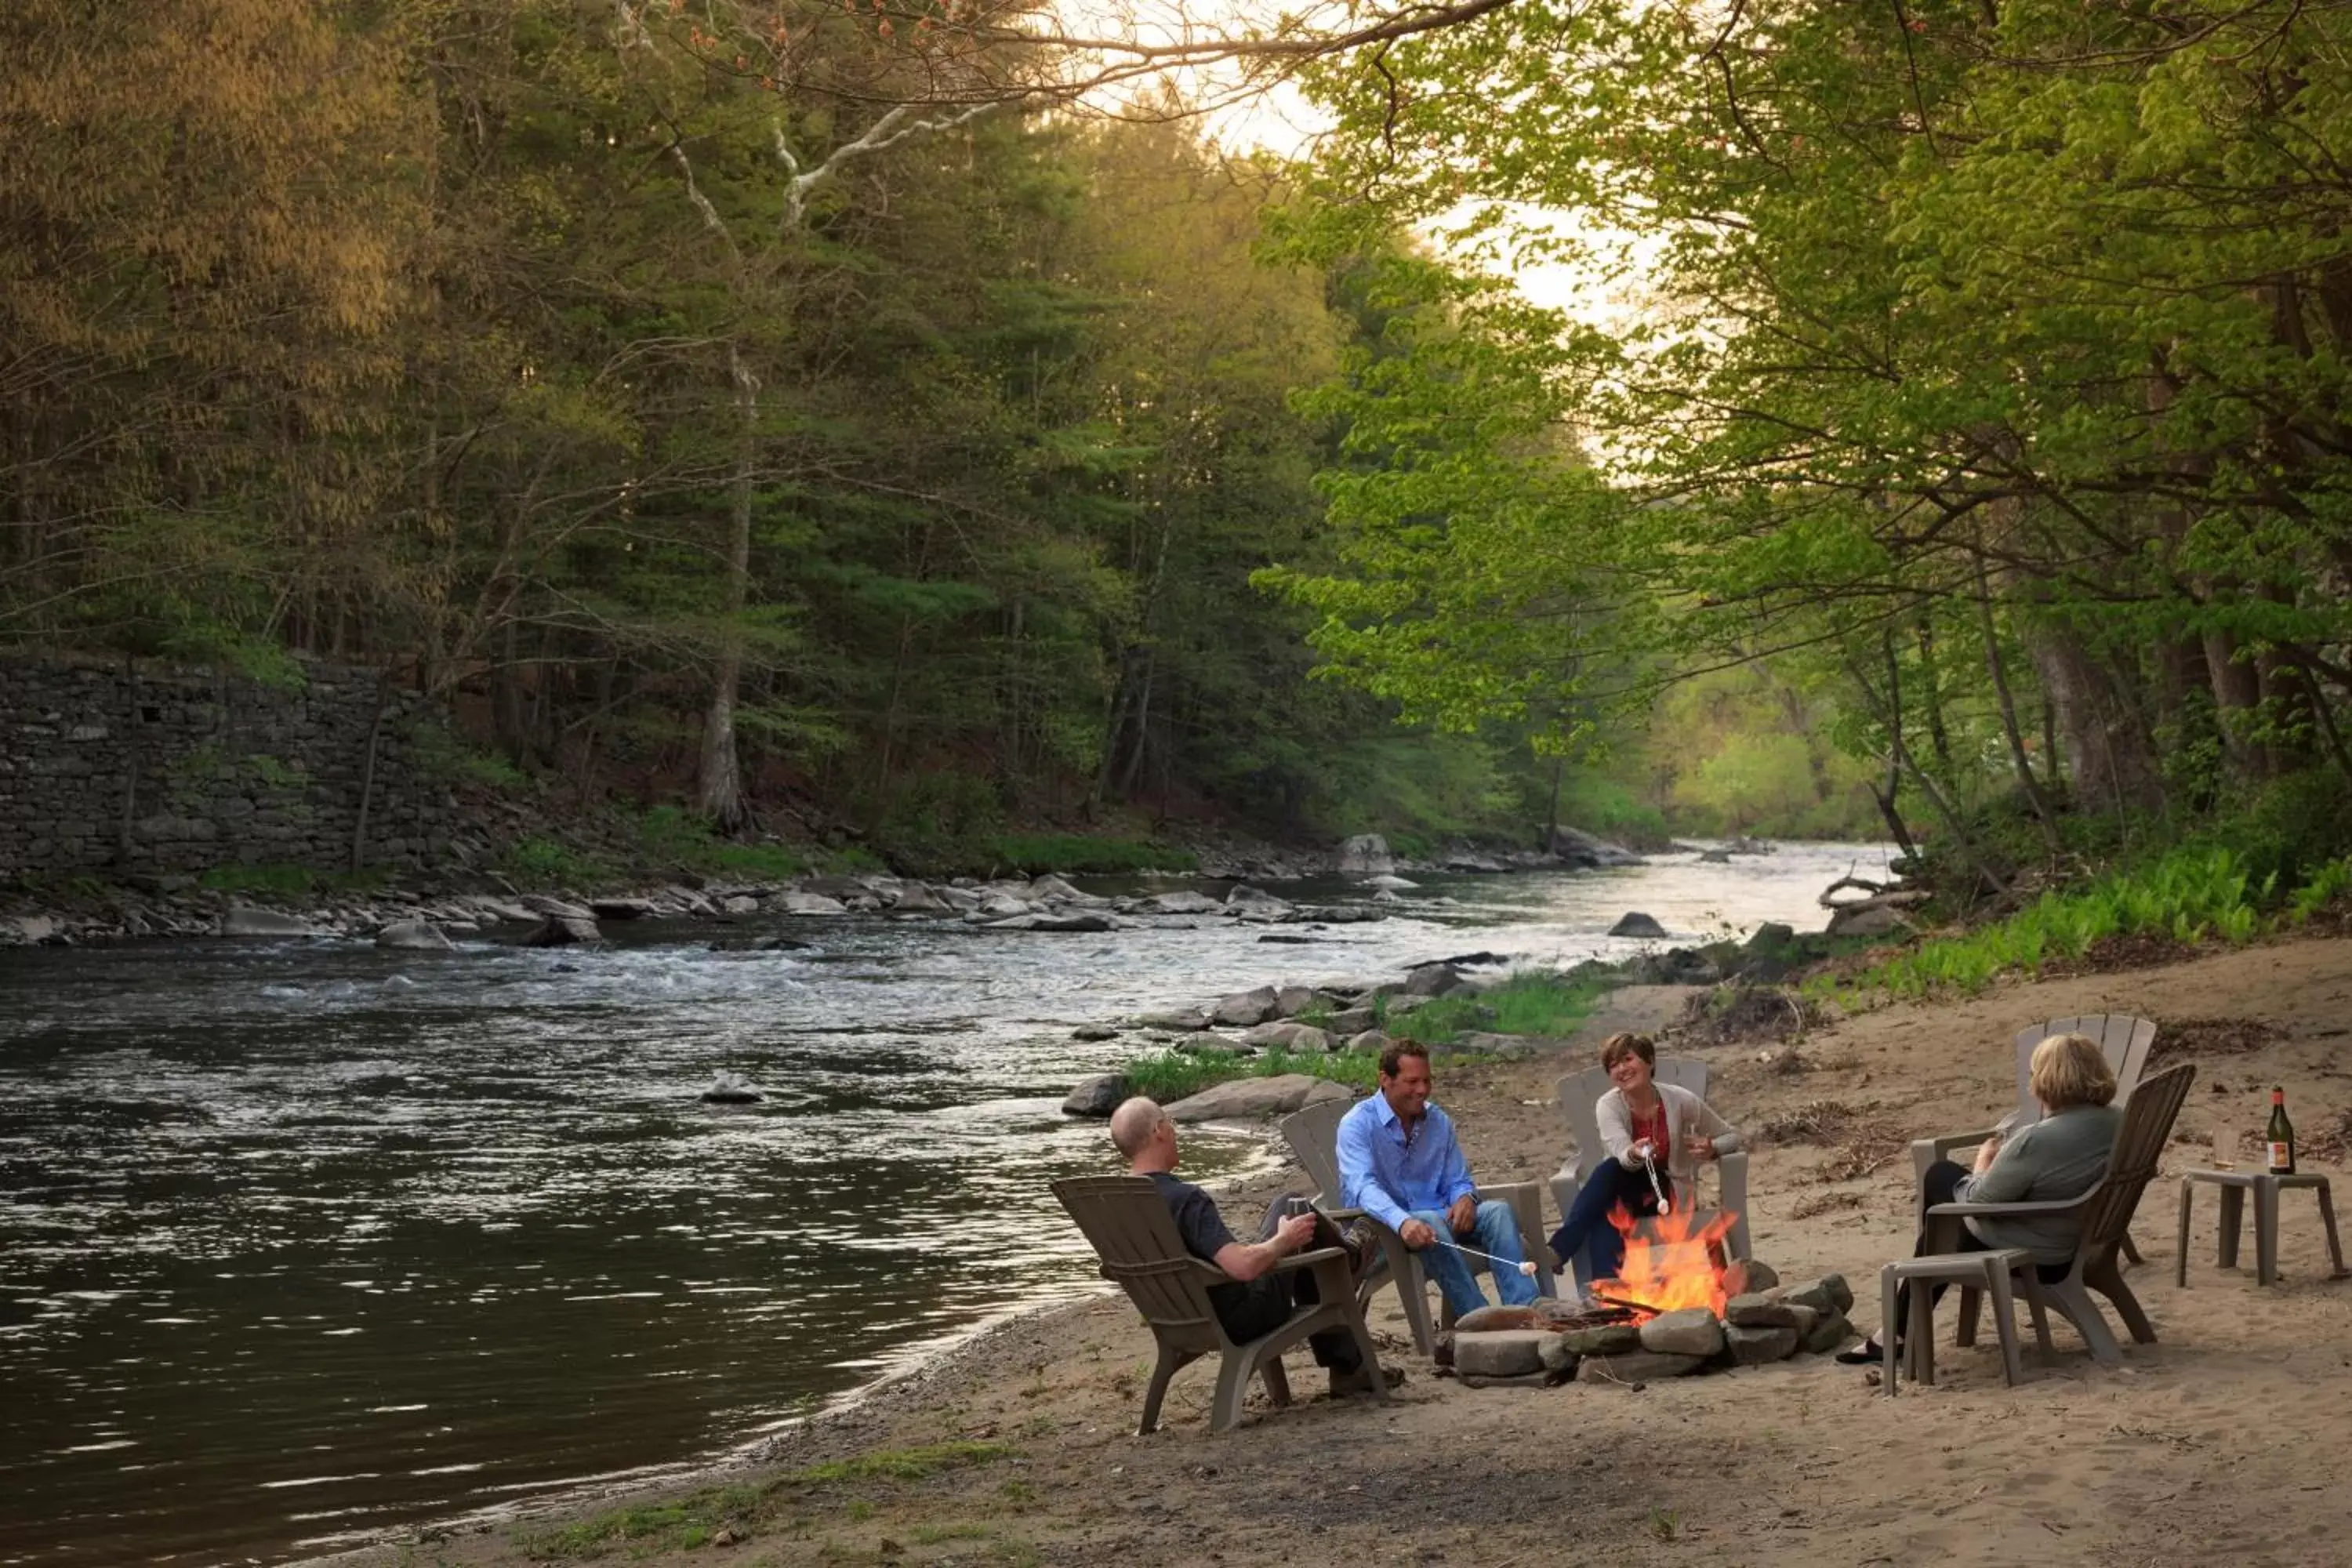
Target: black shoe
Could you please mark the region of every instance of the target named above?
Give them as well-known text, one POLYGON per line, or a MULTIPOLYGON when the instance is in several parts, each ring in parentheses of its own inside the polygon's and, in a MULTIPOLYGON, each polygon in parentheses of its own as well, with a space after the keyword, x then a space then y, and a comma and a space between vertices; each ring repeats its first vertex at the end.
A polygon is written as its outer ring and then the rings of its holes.
POLYGON ((1884 1348, 1874 1339, 1866 1339, 1859 1348, 1837 1352, 1833 1359, 1841 1364, 1858 1365, 1876 1363, 1884 1360, 1884 1348))
MULTIPOLYGON (((1361 1366, 1347 1371, 1333 1371, 1329 1373, 1330 1397, 1337 1398, 1371 1392, 1373 1385, 1373 1372, 1361 1366)), ((1377 1374, 1384 1387, 1392 1390, 1401 1386, 1407 1377, 1402 1368, 1381 1365, 1377 1368, 1377 1374)))

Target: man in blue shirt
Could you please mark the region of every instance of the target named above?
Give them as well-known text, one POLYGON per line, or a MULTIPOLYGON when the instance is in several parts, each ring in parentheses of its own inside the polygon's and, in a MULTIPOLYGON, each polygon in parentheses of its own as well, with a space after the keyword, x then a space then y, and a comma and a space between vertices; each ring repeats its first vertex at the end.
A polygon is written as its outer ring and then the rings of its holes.
POLYGON ((1343 1205, 1362 1209, 1395 1232, 1416 1253, 1456 1318, 1487 1303, 1454 1239, 1497 1260, 1491 1268, 1504 1305, 1528 1305, 1540 1294, 1535 1281, 1518 1271, 1523 1254, 1513 1208, 1501 1201, 1480 1201, 1447 1114, 1429 1102, 1432 1082, 1427 1052, 1412 1041, 1398 1040, 1384 1048, 1379 1065, 1380 1093, 1357 1103, 1339 1123, 1338 1140, 1343 1205))

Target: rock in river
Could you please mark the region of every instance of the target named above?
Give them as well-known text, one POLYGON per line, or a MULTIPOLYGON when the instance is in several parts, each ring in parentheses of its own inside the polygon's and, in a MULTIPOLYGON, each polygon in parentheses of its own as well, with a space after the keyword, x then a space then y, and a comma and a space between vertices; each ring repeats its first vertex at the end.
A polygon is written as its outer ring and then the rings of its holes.
POLYGON ((453 944, 446 934, 431 923, 422 921, 402 921, 386 925, 376 933, 375 942, 379 947, 422 952, 446 952, 452 950, 453 944))
POLYGON ((1108 1118, 1131 1092, 1129 1081, 1122 1074, 1111 1073, 1093 1076, 1080 1081, 1072 1090, 1062 1106, 1063 1112, 1069 1116, 1108 1118))
POLYGON ((1642 911, 1628 911, 1612 927, 1607 934, 1611 936, 1647 940, 1664 940, 1669 932, 1653 917, 1642 911))

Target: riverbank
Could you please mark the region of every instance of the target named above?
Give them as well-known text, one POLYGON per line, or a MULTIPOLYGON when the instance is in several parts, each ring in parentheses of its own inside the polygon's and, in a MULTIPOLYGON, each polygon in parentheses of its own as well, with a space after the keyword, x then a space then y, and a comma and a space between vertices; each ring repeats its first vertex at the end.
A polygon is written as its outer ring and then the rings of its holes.
MULTIPOLYGON (((1516 849, 1464 838, 1422 859, 1395 856, 1377 834, 1347 839, 1335 847, 1276 846, 1236 831, 1196 828, 1166 841, 1032 834, 998 842, 1002 868, 983 877, 900 874, 859 847, 721 844, 674 815, 664 833, 583 827, 568 839, 524 834, 493 854, 485 840, 439 871, 328 873, 304 865, 221 864, 199 873, 113 875, 104 871, 0 883, 0 946, 66 946, 122 939, 394 935, 387 945, 436 948, 439 938, 504 927, 512 939, 553 920, 541 946, 597 940, 598 921, 656 919, 728 920, 763 915, 953 915, 999 922, 1033 917, 1076 921, 1045 930, 1100 931, 1101 911, 1152 915, 1220 913, 1267 924, 1297 919, 1371 920, 1396 900, 1399 870, 1485 875, 1641 866, 1641 855, 1564 827, 1547 849, 1516 849), (1299 910, 1254 890, 1253 882, 1353 878, 1369 896, 1359 908, 1299 910), (1215 896, 1181 890, 1118 901, 1079 892, 1062 873, 1210 884, 1215 896)), ((1727 853, 1675 845, 1672 858, 1727 853)), ((1740 855, 1769 855, 1773 846, 1742 843, 1740 855)))
MULTIPOLYGON (((1946 1314, 1937 1386, 1879 1398, 1854 1370, 1811 1360, 1643 1389, 1468 1390, 1412 1358, 1390 1293, 1375 1301, 1374 1330, 1411 1377, 1391 1406, 1315 1398, 1218 1439, 1206 1432, 1207 1368, 1179 1375, 1161 1432, 1131 1436, 1151 1344, 1123 1301, 1106 1298, 1013 1321, 914 1376, 781 1436, 757 1458, 689 1489, 590 1503, 488 1528, 431 1532, 343 1560, 352 1564, 503 1565, 612 1558, 633 1562, 1071 1563, 1230 1560, 1555 1562, 1587 1542, 1622 1563, 1898 1562, 2124 1563, 2176 1561, 2183 1542, 2253 1564, 2335 1563, 2351 1510, 2326 1475, 2278 1455, 2335 1452, 2352 1434, 2342 1400, 2352 1282, 2328 1280, 2315 1217, 2291 1200, 2283 1227, 2281 1285, 2213 1268, 2213 1210, 2200 1207, 2185 1291, 2171 1285, 2173 1184, 2159 1179, 2144 1202, 2137 1233, 2148 1264, 2132 1277, 2163 1342, 2130 1350, 2122 1371, 2096 1370, 2062 1322, 2057 1362, 2008 1390, 1990 1350, 1953 1351, 1946 1314)), ((2287 1085, 2309 1170, 2339 1169, 2352 1117, 2346 1007, 2352 999, 2352 941, 2326 937, 2215 952, 2158 969, 2004 984, 1968 1000, 1892 1006, 1817 1026, 1792 1042, 1735 1039, 1685 1047, 1711 1060, 1718 1108, 1759 1138, 1749 1176, 1757 1253, 1786 1272, 1838 1269, 1859 1283, 1910 1246, 1906 1138, 1980 1123, 2012 1093, 2010 1034, 2041 1017, 2127 1010, 2159 1020, 2158 1053, 2183 1051, 2200 1073, 2163 1170, 2202 1163, 2217 1129, 2252 1137, 2274 1081, 2287 1085)), ((1440 1079, 1477 1172, 1496 1179, 1548 1175, 1562 1152, 1550 1081, 1605 1031, 1675 1019, 1695 992, 1662 986, 1614 992, 1560 1057, 1467 1068, 1440 1079)), ((1227 1200, 1244 1215, 1279 1183, 1227 1200)), ((1318 1384, 1303 1355, 1293 1359, 1294 1388, 1318 1384)))

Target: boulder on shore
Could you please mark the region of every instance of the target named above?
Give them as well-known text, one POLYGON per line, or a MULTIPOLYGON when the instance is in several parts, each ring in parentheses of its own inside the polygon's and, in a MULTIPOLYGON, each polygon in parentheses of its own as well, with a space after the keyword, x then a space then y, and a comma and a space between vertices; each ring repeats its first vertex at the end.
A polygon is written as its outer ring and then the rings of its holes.
POLYGON ((1215 900, 1195 890, 1176 890, 1153 895, 1138 900, 1132 909, 1138 913, 1178 915, 1216 913, 1225 907, 1215 900))
POLYGON ((1394 867, 1393 857, 1383 837, 1376 833, 1350 837, 1342 842, 1338 857, 1337 868, 1339 874, 1349 876, 1377 875, 1393 872, 1394 867))
POLYGON ((1299 1073, 1268 1077, 1239 1079, 1218 1084, 1165 1108, 1171 1120, 1185 1122, 1286 1115, 1309 1105, 1333 1100, 1345 1101, 1353 1098, 1345 1087, 1328 1079, 1299 1073))
POLYGON ((1332 1047, 1329 1036, 1321 1028, 1290 1020, 1276 1020, 1255 1026, 1241 1037, 1244 1044, 1259 1047, 1275 1047, 1296 1051, 1327 1051, 1332 1047))
POLYGON ((301 918, 275 910, 236 904, 221 916, 219 933, 226 937, 297 937, 320 934, 314 927, 301 918))
POLYGON ((789 916, 825 916, 846 914, 846 906, 838 900, 826 894, 793 889, 781 894, 775 901, 775 906, 789 916))
POLYGON ((1211 1011, 1210 1017, 1213 1024, 1240 1027, 1248 1027, 1263 1022, 1274 1014, 1277 1004, 1277 994, 1272 986, 1262 986, 1254 990, 1230 994, 1221 999, 1211 1011))
POLYGON ((1181 1009, 1171 1011, 1139 1015, 1133 1020, 1139 1027, 1169 1030, 1182 1033, 1194 1033, 1207 1028, 1211 1020, 1206 1013, 1198 1009, 1181 1009))

